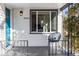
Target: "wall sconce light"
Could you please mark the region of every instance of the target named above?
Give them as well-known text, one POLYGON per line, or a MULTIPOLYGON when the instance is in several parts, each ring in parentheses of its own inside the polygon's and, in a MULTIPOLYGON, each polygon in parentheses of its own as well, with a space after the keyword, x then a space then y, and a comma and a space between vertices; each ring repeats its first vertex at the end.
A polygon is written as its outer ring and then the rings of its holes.
POLYGON ((21 9, 20 14, 21 17, 23 15, 23 11, 21 9))

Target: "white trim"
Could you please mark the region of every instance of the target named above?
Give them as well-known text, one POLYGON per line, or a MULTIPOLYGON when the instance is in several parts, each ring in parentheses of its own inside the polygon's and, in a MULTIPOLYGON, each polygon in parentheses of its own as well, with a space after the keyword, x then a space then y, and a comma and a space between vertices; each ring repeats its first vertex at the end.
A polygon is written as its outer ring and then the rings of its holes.
POLYGON ((50 12, 50 33, 51 31, 51 10, 50 12))
POLYGON ((41 33, 53 33, 57 31, 47 32, 34 32, 36 31, 30 33, 38 33, 36 34, 41 33))
POLYGON ((38 11, 36 11, 36 32, 38 32, 38 11))

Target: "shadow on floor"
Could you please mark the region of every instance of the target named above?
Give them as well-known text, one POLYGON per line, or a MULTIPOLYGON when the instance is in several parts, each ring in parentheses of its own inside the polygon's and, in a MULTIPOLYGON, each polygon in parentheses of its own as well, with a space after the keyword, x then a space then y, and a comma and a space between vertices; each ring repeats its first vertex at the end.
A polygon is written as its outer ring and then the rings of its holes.
MULTIPOLYGON (((28 47, 28 50, 27 50, 27 47, 14 47, 13 49, 6 53, 5 56, 48 56, 48 47, 28 47), (28 51, 28 52, 27 52, 28 51)), ((54 50, 53 52, 54 54, 50 53, 50 56, 67 56, 67 54, 64 54, 64 53, 63 54, 61 49, 59 49, 56 51, 56 54, 54 53, 55 49, 53 49, 54 50)), ((52 52, 51 50, 50 52, 52 52)))

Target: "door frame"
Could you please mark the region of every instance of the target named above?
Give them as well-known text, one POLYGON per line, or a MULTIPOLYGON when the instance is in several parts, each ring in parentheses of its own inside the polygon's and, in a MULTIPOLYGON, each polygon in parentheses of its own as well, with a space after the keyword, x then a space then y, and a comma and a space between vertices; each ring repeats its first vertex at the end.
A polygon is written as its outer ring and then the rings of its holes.
POLYGON ((10 46, 10 9, 5 7, 5 35, 6 33, 5 37, 6 43, 6 48, 10 46), (8 18, 7 19, 7 17, 8 17, 8 18))

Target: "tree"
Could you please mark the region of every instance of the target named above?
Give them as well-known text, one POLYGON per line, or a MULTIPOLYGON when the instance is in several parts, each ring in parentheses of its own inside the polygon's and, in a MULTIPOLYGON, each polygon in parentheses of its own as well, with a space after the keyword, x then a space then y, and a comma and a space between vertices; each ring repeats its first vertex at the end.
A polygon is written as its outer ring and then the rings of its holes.
POLYGON ((78 30, 79 26, 79 15, 77 15, 77 9, 79 8, 79 4, 73 4, 75 5, 68 10, 68 17, 65 17, 64 20, 64 28, 68 31, 69 37, 69 39, 73 40, 70 42, 72 43, 72 47, 76 47, 74 48, 79 50, 79 37, 77 36, 77 32, 79 35, 79 28, 78 30))

